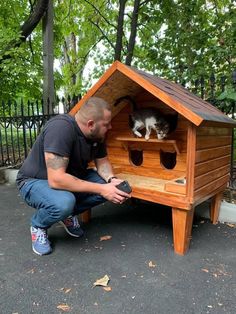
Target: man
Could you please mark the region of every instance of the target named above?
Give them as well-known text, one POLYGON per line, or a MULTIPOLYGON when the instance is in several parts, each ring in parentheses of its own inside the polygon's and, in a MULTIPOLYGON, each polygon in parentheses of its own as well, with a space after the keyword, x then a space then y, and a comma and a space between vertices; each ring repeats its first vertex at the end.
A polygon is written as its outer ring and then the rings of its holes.
POLYGON ((37 209, 31 219, 31 224, 32 248, 35 253, 41 255, 49 254, 52 250, 47 234, 47 229, 57 222, 61 223, 69 234, 74 237, 79 237, 83 235, 83 231, 80 226, 76 215, 107 200, 117 204, 122 204, 130 195, 116 188, 116 187, 122 180, 117 179, 114 175, 111 164, 108 159, 104 141, 106 133, 111 127, 111 109, 108 103, 102 99, 97 97, 91 97, 80 109, 74 117, 67 115, 59 115, 49 120, 34 144, 31 151, 19 171, 16 182, 21 195, 28 205, 37 209), (94 159, 96 170, 88 169, 88 163, 94 159))

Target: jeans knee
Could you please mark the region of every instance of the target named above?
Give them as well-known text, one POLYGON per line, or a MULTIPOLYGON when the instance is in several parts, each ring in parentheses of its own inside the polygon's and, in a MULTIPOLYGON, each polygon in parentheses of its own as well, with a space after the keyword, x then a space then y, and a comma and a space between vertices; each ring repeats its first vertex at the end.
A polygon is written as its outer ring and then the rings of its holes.
POLYGON ((73 213, 76 202, 75 196, 71 193, 69 192, 63 196, 63 198, 58 199, 54 206, 53 214, 56 216, 58 216, 57 218, 63 219, 69 216, 73 213))

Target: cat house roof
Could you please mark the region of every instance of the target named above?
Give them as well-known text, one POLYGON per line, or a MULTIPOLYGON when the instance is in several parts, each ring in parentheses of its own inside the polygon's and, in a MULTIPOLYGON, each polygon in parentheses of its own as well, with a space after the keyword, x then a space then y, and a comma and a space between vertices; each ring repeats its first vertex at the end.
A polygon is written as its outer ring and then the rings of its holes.
MULTIPOLYGON (((125 65, 118 61, 115 61, 96 83, 72 109, 70 113, 74 115, 86 100, 93 96, 101 97, 113 105, 118 98, 129 95, 134 97, 142 92, 144 89, 183 116, 195 125, 197 126, 206 124, 210 124, 214 125, 223 124, 227 127, 236 127, 236 122, 224 114, 214 106, 193 94, 185 88, 175 83, 129 66, 125 65)), ((121 110, 121 106, 113 107, 113 117, 121 110)))

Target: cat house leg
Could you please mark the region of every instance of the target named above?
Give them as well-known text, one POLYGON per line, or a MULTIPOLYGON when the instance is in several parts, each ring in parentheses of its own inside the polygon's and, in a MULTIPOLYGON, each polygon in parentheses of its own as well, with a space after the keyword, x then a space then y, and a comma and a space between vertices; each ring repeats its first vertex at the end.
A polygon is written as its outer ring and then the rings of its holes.
POLYGON ((216 224, 218 220, 219 213, 221 201, 222 200, 222 196, 223 192, 220 192, 218 193, 214 196, 213 197, 211 201, 210 218, 213 224, 216 224))
POLYGON ((79 220, 83 223, 89 223, 89 222, 91 218, 91 209, 89 209, 85 211, 79 215, 79 220))
POLYGON ((177 254, 184 255, 187 251, 190 243, 192 227, 194 212, 194 208, 189 209, 191 210, 186 210, 178 208, 172 208, 172 217, 173 233, 174 249, 177 254))

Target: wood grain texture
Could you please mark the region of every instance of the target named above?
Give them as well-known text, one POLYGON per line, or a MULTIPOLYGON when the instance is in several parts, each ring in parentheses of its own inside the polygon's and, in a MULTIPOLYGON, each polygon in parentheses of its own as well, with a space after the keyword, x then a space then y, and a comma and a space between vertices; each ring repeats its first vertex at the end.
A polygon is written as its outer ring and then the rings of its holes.
POLYGON ((192 207, 189 211, 183 210, 179 208, 173 207, 172 210, 172 215, 173 233, 173 237, 174 247, 175 253, 182 255, 184 255, 187 251, 189 247, 191 236, 193 218, 194 212, 193 208, 192 207))
POLYGON ((223 193, 221 192, 220 192, 215 195, 214 196, 211 201, 210 218, 213 224, 216 224, 218 220, 219 215, 219 211, 222 198, 223 193))

